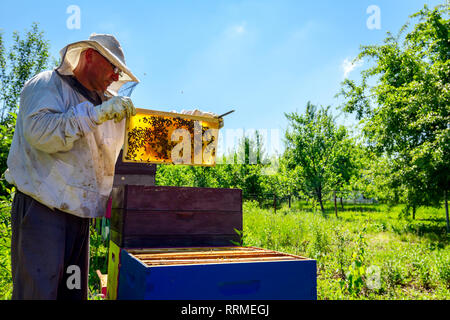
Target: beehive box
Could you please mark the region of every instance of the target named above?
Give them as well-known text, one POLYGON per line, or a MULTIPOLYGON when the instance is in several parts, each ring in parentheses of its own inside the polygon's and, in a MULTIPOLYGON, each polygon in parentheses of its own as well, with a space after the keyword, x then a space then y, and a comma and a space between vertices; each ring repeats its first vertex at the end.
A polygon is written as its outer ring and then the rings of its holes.
POLYGON ((227 299, 316 299, 316 261, 310 259, 264 249, 239 247, 240 236, 236 231, 242 230, 242 193, 240 189, 146 186, 124 185, 113 188, 111 218, 111 231, 108 264, 108 299, 210 299, 214 300, 227 299))
MULTIPOLYGON (((156 164, 138 163, 124 163, 122 160, 122 156, 123 150, 121 150, 118 157, 115 167, 115 171, 113 183, 113 187, 124 185, 147 185, 154 186, 155 184, 156 164)), ((101 235, 105 240, 109 239, 110 222, 112 203, 111 196, 108 201, 105 216, 94 219, 94 225, 97 233, 101 235)))
POLYGON ((216 152, 219 130, 219 118, 214 118, 159 111, 137 108, 137 112, 135 116, 127 118, 123 156, 122 161, 127 162, 160 163, 169 163, 190 165, 209 166, 215 166, 216 152))
POLYGON ((228 189, 181 187, 124 185, 113 188, 112 201, 110 235, 112 241, 122 248, 127 247, 166 247, 189 246, 227 246, 240 240, 239 235, 235 230, 242 230, 242 191, 238 189, 228 189))
POLYGON ((249 247, 201 247, 199 248, 162 248, 130 249, 122 250, 120 256, 121 268, 117 293, 117 299, 152 300, 239 300, 243 299, 258 300, 316 300, 316 264, 315 260, 264 249, 249 247))
POLYGON ((115 170, 113 186, 126 185, 155 185, 156 164, 145 163, 129 162, 123 162, 123 150, 121 150, 118 157, 115 167, 115 170))

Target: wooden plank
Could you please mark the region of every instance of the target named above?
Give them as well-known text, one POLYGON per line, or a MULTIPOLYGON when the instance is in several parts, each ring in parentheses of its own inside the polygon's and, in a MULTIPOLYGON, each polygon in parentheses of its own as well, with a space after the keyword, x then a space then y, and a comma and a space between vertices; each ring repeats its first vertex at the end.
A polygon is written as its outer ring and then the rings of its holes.
POLYGON ((111 194, 112 200, 112 209, 122 209, 125 207, 127 199, 126 198, 126 194, 125 189, 126 191, 126 185, 122 185, 118 186, 114 186, 111 194))
POLYGON ((265 249, 261 249, 252 247, 242 247, 231 247, 186 247, 164 248, 126 248, 127 252, 134 254, 160 253, 178 253, 183 252, 187 253, 192 252, 206 252, 223 251, 227 252, 234 251, 242 251, 246 252, 253 251, 265 251, 265 249))
POLYGON ((219 123, 219 119, 217 118, 201 116, 197 116, 184 114, 180 113, 168 112, 154 110, 141 108, 136 108, 136 113, 139 114, 155 115, 167 117, 179 117, 184 119, 193 120, 216 123, 217 124, 219 123))
POLYGON ((159 250, 154 252, 152 251, 141 250, 139 251, 128 251, 131 253, 140 258, 143 257, 154 257, 156 258, 161 257, 165 257, 169 258, 174 257, 209 256, 231 256, 250 255, 254 256, 273 255, 278 255, 291 256, 297 258, 303 258, 296 255, 278 252, 276 251, 264 249, 258 250, 252 248, 248 249, 244 247, 238 247, 234 250, 222 249, 218 248, 217 250, 200 250, 178 251, 169 251, 159 250))
POLYGON ((275 253, 262 253, 248 252, 226 253, 222 253, 209 253, 197 254, 193 253, 189 254, 167 254, 169 255, 163 254, 145 254, 135 255, 135 257, 141 260, 152 259, 168 259, 172 260, 177 259, 181 260, 194 258, 197 259, 210 259, 233 258, 258 257, 278 257, 283 255, 275 253))
POLYGON ((107 281, 107 285, 106 298, 109 300, 113 300, 117 299, 117 293, 119 277, 120 266, 120 262, 121 248, 111 241, 110 241, 109 245, 108 266, 107 281))
POLYGON ((151 258, 186 258, 194 256, 195 257, 200 257, 202 256, 209 257, 218 256, 216 257, 227 256, 236 256, 251 255, 255 256, 264 255, 276 255, 279 253, 261 251, 261 252, 256 251, 240 250, 231 251, 227 250, 226 251, 222 250, 216 250, 218 251, 200 252, 196 251, 188 252, 154 253, 132 253, 140 259, 151 258))
POLYGON ((290 261, 299 260, 292 257, 277 256, 277 257, 239 258, 234 258, 212 259, 202 259, 180 260, 140 260, 148 266, 153 266, 176 265, 195 265, 212 264, 235 263, 261 262, 282 261, 290 261))
POLYGON ((113 194, 114 198, 123 197, 115 202, 113 200, 113 208, 121 208, 137 210, 167 210, 190 211, 238 211, 242 212, 242 190, 238 189, 215 188, 179 187, 165 186, 147 186, 127 185, 116 189, 124 188, 122 191, 118 190, 113 194))
POLYGON ((136 174, 155 177, 156 172, 156 165, 154 164, 143 163, 127 162, 122 162, 123 154, 123 150, 121 150, 117 159, 115 167, 115 175, 129 175, 136 174))
POLYGON ((115 244, 120 247, 124 247, 124 243, 122 235, 122 233, 120 233, 115 230, 110 229, 110 240, 115 244))
POLYGON ((116 174, 114 177, 113 185, 115 186, 124 185, 141 185, 154 186, 155 184, 155 178, 154 176, 137 174, 116 174))
POLYGON ((183 211, 169 211, 165 212, 145 211, 128 210, 126 214, 127 219, 122 232, 127 236, 138 235, 185 235, 208 234, 212 235, 231 234, 235 233, 235 229, 242 230, 242 222, 240 212, 234 212, 218 213, 213 211, 207 212, 183 211))
POLYGON ((121 236, 120 246, 126 248, 136 248, 151 247, 155 248, 170 247, 204 246, 228 246, 234 244, 230 241, 239 242, 240 240, 239 235, 235 234, 208 234, 202 235, 198 234, 192 235, 188 234, 182 235, 173 234, 167 235, 125 235, 127 234, 121 236))
POLYGON ((111 209, 110 226, 111 230, 118 231, 116 232, 123 233, 124 215, 125 209, 113 208, 111 209))
POLYGON ((214 263, 220 263, 230 261, 240 262, 257 261, 261 261, 296 260, 300 260, 290 256, 277 255, 275 256, 266 256, 244 257, 218 257, 204 258, 206 257, 179 259, 150 259, 152 258, 144 259, 139 259, 140 261, 148 264, 155 263, 167 263, 171 264, 184 263, 197 263, 199 264, 211 262, 214 263))
MULTIPOLYGON (((287 257, 304 260, 306 258, 296 255, 284 253, 276 251, 251 247, 237 247, 219 248, 209 248, 205 250, 205 248, 196 248, 193 250, 174 250, 170 249, 148 250, 130 250, 128 252, 140 260, 169 260, 210 259, 237 258, 248 258, 271 257, 287 257)), ((192 248, 184 248, 187 249, 194 249, 192 248)))
POLYGON ((208 261, 215 261, 219 263, 227 261, 242 261, 244 262, 248 260, 254 261, 273 260, 283 260, 298 259, 294 257, 275 254, 267 254, 259 255, 248 254, 244 255, 236 255, 238 256, 226 255, 199 256, 183 257, 167 257, 169 258, 161 257, 150 257, 134 256, 145 263, 152 262, 172 262, 176 264, 177 262, 182 263, 195 261, 197 263, 202 263, 208 261))

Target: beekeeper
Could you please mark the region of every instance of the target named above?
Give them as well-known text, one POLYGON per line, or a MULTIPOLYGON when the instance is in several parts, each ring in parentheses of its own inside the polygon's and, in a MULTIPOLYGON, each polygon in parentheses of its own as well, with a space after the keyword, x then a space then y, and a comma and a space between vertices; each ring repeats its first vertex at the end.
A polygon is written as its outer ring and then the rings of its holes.
POLYGON ((130 98, 118 95, 118 90, 127 82, 140 82, 127 67, 121 46, 113 35, 92 34, 88 40, 72 43, 61 49, 61 65, 54 70, 40 73, 25 83, 20 96, 20 103, 15 130, 7 162, 6 180, 16 187, 11 213, 12 229, 11 254, 13 286, 12 299, 86 299, 88 287, 89 241, 89 219, 104 215, 107 201, 112 188, 115 162, 123 144, 125 117, 136 114, 135 108, 130 98))
MULTIPOLYGON (((20 104, 15 131, 7 162, 8 168, 5 173, 5 179, 16 187, 11 213, 12 228, 11 251, 11 261, 13 284, 12 299, 87 299, 89 260, 89 220, 104 215, 107 202, 112 189, 115 164, 123 143, 125 124, 124 118, 137 113, 130 98, 119 94, 119 89, 136 85, 139 81, 127 67, 121 46, 113 35, 93 34, 87 40, 69 44, 60 51, 61 63, 56 69, 40 73, 25 83, 20 96, 20 104)), ((198 110, 187 113, 203 114, 198 110)))
MULTIPOLYGON (((137 113, 130 97, 120 95, 122 89, 134 87, 139 81, 126 65, 122 47, 113 35, 92 34, 88 40, 72 43, 60 50, 61 64, 56 69, 40 73, 25 83, 21 93, 15 131, 7 162, 8 168, 5 173, 5 179, 16 187, 11 213, 12 232, 11 247, 11 262, 13 285, 12 299, 87 299, 89 262, 89 220, 104 215, 108 198, 112 189, 115 164, 123 143, 125 124, 124 119, 137 113)), ((217 117, 215 113, 203 112, 197 109, 183 112, 189 114, 217 117)), ((220 118, 220 128, 224 124, 220 118)))

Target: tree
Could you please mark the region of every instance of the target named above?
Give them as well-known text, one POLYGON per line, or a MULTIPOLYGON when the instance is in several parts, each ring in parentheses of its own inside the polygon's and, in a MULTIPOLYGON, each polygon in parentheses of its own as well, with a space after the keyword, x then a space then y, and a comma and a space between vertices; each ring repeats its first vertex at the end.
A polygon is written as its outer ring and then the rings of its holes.
POLYGON ((343 139, 339 143, 335 155, 331 170, 334 172, 334 180, 332 183, 334 191, 337 192, 341 191, 340 200, 341 206, 343 210, 343 197, 342 193, 346 191, 350 191, 354 188, 351 184, 352 178, 357 176, 362 165, 360 156, 362 152, 361 147, 356 145, 354 139, 348 136, 347 132, 346 132, 343 139))
POLYGON ((361 147, 356 149, 357 151, 352 153, 359 163, 357 166, 358 171, 351 179, 349 183, 354 190, 359 190, 367 197, 375 198, 379 201, 384 202, 398 202, 399 198, 398 190, 391 187, 388 182, 386 177, 390 175, 392 165, 387 157, 383 156, 378 156, 368 148, 361 147))
POLYGON ((233 164, 226 164, 232 166, 231 168, 233 179, 233 187, 241 188, 243 192, 243 197, 247 198, 261 195, 262 191, 261 183, 262 176, 263 160, 265 163, 265 157, 261 135, 257 130, 253 136, 243 136, 241 140, 239 141, 236 152, 228 156, 234 159, 233 164))
MULTIPOLYGON (((0 119, 0 170, 2 174, 6 170, 7 166, 6 162, 14 132, 16 116, 18 109, 18 100, 23 86, 28 79, 47 68, 49 60, 49 46, 48 41, 44 40, 44 34, 39 29, 37 24, 33 23, 30 32, 29 30, 23 40, 17 31, 13 33, 13 43, 8 52, 6 51, 2 33, 0 31, 0 104, 1 108, 0 119)), ((8 186, 3 179, 0 186, 0 195, 6 195, 6 190, 8 186)))
POLYGON ((323 199, 324 192, 329 191, 338 186, 347 173, 347 167, 344 163, 344 158, 347 162, 348 151, 346 149, 348 138, 347 130, 342 126, 338 127, 329 110, 330 107, 319 109, 308 101, 304 115, 299 115, 295 112, 285 114, 289 122, 289 126, 285 135, 286 145, 286 149, 283 157, 292 173, 298 187, 304 194, 312 197, 317 200, 320 205, 322 212, 324 212, 323 199))
POLYGON ((374 61, 374 65, 363 71, 360 84, 348 79, 343 82, 340 94, 345 97, 344 111, 356 114, 357 118, 363 122, 363 131, 367 144, 377 155, 385 155, 390 163, 392 169, 387 177, 392 188, 402 191, 404 199, 409 207, 414 208, 421 205, 439 206, 443 199, 447 205, 446 193, 448 194, 450 183, 449 175, 450 169, 450 118, 449 114, 450 98, 450 43, 449 38, 450 22, 448 18, 449 4, 438 6, 432 10, 426 6, 417 13, 411 16, 409 21, 403 26, 397 36, 389 34, 382 45, 362 46, 357 59, 367 58, 374 61), (417 25, 405 35, 413 19, 418 19, 417 25), (369 86, 368 79, 376 77, 376 85, 369 86))
POLYGON ((301 189, 297 186, 299 185, 296 181, 296 177, 288 167, 286 159, 277 155, 273 155, 271 158, 270 165, 265 166, 262 173, 261 180, 261 188, 263 194, 272 194, 279 198, 283 198, 302 195, 301 189))

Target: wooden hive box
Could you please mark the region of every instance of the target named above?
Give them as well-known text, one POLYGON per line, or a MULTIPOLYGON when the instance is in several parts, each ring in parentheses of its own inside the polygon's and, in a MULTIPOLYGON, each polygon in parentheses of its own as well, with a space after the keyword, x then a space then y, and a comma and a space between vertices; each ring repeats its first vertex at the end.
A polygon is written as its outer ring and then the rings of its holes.
POLYGON ((123 150, 121 150, 118 157, 116 162, 115 169, 114 181, 113 186, 126 185, 155 185, 156 164, 141 163, 133 162, 122 162, 123 154, 123 150))
MULTIPOLYGON (((155 184, 156 164, 125 162, 122 161, 123 150, 121 150, 118 157, 115 167, 115 173, 113 183, 113 187, 128 185, 139 185, 154 186, 155 184)), ((110 223, 112 203, 112 197, 108 201, 106 211, 104 217, 95 218, 94 225, 97 233, 101 235, 105 239, 109 239, 110 223)))
POLYGON ((125 185, 114 187, 112 198, 110 246, 109 250, 107 299, 185 299, 189 300, 208 299, 212 300, 235 299, 316 299, 316 261, 302 257, 259 248, 249 248, 237 246, 240 241, 240 237, 236 230, 242 230, 242 191, 238 189, 230 189, 125 185))
POLYGON ((168 247, 191 246, 227 246, 232 245, 232 241, 239 242, 239 236, 235 229, 242 230, 242 191, 238 189, 230 189, 179 187, 126 185, 113 187, 111 218, 111 240, 120 247, 168 247))

